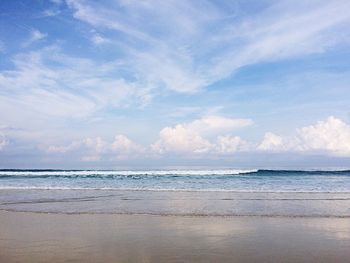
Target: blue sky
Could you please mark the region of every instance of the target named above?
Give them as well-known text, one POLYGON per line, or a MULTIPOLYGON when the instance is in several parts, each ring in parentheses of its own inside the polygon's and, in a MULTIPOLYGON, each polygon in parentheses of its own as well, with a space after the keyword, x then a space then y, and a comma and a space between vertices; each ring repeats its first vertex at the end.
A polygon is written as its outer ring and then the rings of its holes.
POLYGON ((147 1, 120 0, 106 1, 63 0, 31 1, 5 0, 0 3, 0 166, 4 168, 89 168, 192 167, 307 168, 350 167, 350 1, 345 1, 262 1, 147 1))

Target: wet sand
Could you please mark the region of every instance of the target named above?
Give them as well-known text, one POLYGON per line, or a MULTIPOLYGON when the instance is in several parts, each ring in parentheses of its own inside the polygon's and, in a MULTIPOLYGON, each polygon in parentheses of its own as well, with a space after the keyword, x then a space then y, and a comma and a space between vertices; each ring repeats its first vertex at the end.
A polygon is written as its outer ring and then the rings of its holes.
POLYGON ((69 215, 65 214, 53 214, 22 212, 0 212, 0 262, 158 262, 350 262, 350 218, 302 218, 280 217, 198 217, 176 216, 124 215, 80 214, 69 215))

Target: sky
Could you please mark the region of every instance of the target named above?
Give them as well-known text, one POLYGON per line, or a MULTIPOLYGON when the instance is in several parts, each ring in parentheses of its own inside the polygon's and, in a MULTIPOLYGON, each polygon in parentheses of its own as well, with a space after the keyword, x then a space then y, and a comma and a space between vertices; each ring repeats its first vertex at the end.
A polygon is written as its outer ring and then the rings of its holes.
POLYGON ((350 168, 350 0, 274 1, 229 0, 212 1, 206 0, 190 1, 120 0, 100 1, 78 0, 1 0, 0 5, 0 168, 111 169, 168 168, 202 167, 211 168, 285 168, 289 169, 350 168))

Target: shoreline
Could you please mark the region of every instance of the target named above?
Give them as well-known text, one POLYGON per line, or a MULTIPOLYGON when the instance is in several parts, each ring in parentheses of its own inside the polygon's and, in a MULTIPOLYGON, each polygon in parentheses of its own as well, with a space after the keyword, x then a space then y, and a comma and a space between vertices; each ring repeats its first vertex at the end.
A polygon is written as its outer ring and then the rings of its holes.
POLYGON ((336 193, 303 194, 299 193, 265 193, 189 192, 165 192, 115 191, 80 191, 70 190, 64 191, 46 190, 5 190, 0 192, 0 210, 12 211, 72 214, 110 214, 178 216, 194 216, 203 217, 207 216, 238 217, 248 216, 255 217, 295 217, 306 218, 310 217, 327 218, 350 218, 350 194, 336 193))
POLYGON ((0 190, 5 191, 66 191, 109 191, 132 192, 180 192, 189 193, 193 192, 194 193, 198 192, 201 193, 221 193, 244 194, 316 194, 314 195, 321 194, 350 194, 350 191, 288 191, 284 190, 280 191, 245 190, 239 190, 217 189, 157 189, 149 188, 151 189, 117 188, 65 188, 59 187, 57 188, 53 187, 47 188, 25 187, 22 188, 18 187, 0 187, 0 190))
POLYGON ((240 215, 238 214, 216 214, 218 215, 212 214, 168 214, 146 213, 131 213, 109 212, 57 212, 35 211, 18 210, 12 209, 14 210, 8 209, 0 209, 0 213, 23 213, 36 214, 59 215, 66 215, 70 216, 79 215, 91 215, 91 216, 95 215, 120 216, 133 216, 168 217, 173 217, 196 218, 245 218, 243 217, 252 218, 287 218, 285 219, 292 218, 308 218, 313 219, 311 218, 320 219, 326 218, 333 219, 331 218, 337 219, 337 218, 341 219, 345 219, 350 218, 350 215, 344 215, 346 216, 338 215, 278 215, 260 214, 262 215, 252 214, 253 215, 245 214, 240 215))

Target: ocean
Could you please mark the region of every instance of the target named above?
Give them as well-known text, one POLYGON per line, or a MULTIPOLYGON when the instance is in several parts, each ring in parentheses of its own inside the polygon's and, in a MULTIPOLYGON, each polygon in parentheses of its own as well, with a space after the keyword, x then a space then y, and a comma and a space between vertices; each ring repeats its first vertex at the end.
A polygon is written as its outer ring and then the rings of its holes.
POLYGON ((350 171, 302 171, 280 170, 249 170, 224 169, 220 170, 158 170, 130 171, 76 170, 0 170, 0 209, 11 211, 24 211, 50 213, 104 213, 127 214, 181 215, 196 216, 275 216, 308 217, 350 217, 350 171))

